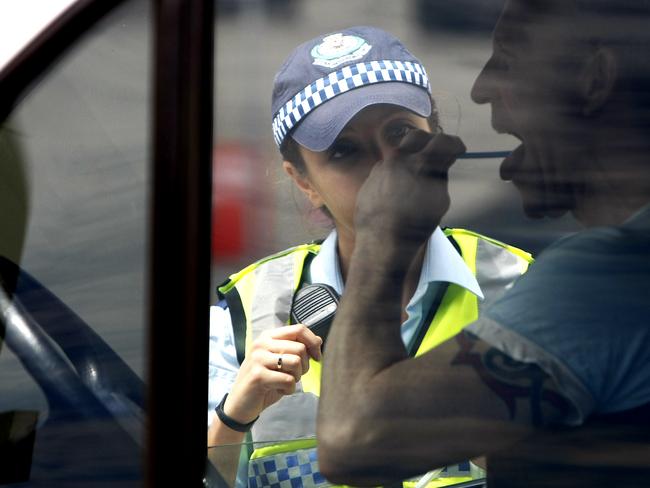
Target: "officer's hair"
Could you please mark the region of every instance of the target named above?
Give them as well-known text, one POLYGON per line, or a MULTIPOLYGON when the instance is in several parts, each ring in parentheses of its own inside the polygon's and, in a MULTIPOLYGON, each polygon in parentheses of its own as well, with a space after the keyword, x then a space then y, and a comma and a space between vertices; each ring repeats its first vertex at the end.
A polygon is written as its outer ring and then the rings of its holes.
MULTIPOLYGON (((285 140, 280 148, 280 151, 284 161, 290 162, 297 170, 304 174, 306 170, 305 164, 299 149, 299 144, 290 135, 285 138, 285 140)), ((430 129, 435 130, 439 125, 439 115, 434 100, 430 96, 432 110, 430 115, 427 118, 430 129)))

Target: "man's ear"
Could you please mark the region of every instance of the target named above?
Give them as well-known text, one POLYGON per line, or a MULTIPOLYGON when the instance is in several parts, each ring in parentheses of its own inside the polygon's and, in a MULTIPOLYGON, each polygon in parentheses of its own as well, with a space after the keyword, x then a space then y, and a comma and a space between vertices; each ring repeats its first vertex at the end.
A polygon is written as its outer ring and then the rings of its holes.
POLYGON ((580 87, 581 93, 584 103, 582 111, 584 115, 589 116, 599 111, 607 102, 611 95, 618 76, 618 61, 615 54, 611 49, 601 46, 588 56, 583 66, 580 82, 580 87))
POLYGON ((296 168, 290 161, 283 161, 282 168, 293 180, 296 185, 305 196, 307 197, 314 208, 318 208, 323 207, 324 203, 319 192, 313 185, 307 176, 296 168))

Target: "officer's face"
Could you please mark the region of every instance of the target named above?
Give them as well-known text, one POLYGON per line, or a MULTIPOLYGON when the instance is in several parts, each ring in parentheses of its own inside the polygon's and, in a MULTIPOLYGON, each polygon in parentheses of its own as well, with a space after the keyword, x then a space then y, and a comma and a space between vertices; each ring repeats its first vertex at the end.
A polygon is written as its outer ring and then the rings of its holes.
POLYGON ((514 183, 520 192, 525 212, 531 217, 558 216, 574 208, 576 195, 580 186, 580 173, 577 167, 583 140, 579 99, 579 70, 581 46, 574 33, 577 28, 573 2, 565 0, 552 0, 541 2, 526 0, 508 0, 493 35, 493 53, 477 79, 472 90, 472 98, 476 103, 491 103, 493 128, 498 132, 514 135, 522 143, 501 164, 501 177, 514 183))
POLYGON ((354 211, 358 191, 368 176, 371 169, 377 162, 391 157, 402 138, 409 129, 416 128, 430 131, 428 120, 409 111, 392 105, 375 105, 365 109, 355 116, 341 132, 330 148, 321 152, 314 152, 300 146, 300 151, 306 166, 303 182, 296 181, 315 207, 325 206, 333 217, 340 239, 354 239, 354 211))

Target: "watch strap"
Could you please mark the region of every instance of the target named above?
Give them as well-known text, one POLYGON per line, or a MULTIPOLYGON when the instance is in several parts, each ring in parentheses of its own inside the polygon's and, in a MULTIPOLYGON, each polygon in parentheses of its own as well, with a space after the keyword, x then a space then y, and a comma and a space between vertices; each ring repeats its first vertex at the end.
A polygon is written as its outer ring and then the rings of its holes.
POLYGON ((227 415, 224 410, 225 401, 226 401, 228 394, 226 394, 218 405, 215 409, 217 416, 221 422, 231 429, 240 432, 248 432, 259 417, 259 416, 247 424, 243 424, 235 420, 227 415))

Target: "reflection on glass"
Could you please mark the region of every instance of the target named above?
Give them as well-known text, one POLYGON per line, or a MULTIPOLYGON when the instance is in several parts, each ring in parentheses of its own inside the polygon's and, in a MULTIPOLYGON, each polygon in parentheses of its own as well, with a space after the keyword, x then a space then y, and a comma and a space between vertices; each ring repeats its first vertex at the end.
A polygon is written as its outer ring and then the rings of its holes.
POLYGON ((399 327, 400 303, 390 293, 407 287, 412 258, 401 261, 393 249, 406 250, 423 241, 438 212, 445 212, 446 200, 434 194, 446 190, 445 158, 437 158, 437 171, 420 177, 401 198, 389 199, 399 188, 401 166, 377 165, 356 203, 357 231, 367 238, 357 242, 348 270, 348 286, 334 322, 323 367, 324 394, 319 405, 319 460, 323 474, 339 483, 376 483, 460 458, 486 454, 489 486, 589 486, 600 483, 630 486, 645 484, 650 467, 636 455, 648 446, 650 331, 643 321, 650 305, 647 286, 650 190, 647 163, 647 72, 643 53, 650 41, 646 26, 650 11, 647 4, 599 1, 533 3, 515 0, 507 2, 493 34, 493 51, 472 88, 473 102, 490 105, 492 129, 514 135, 520 143, 501 163, 500 176, 516 186, 528 218, 556 218, 570 212, 587 229, 552 244, 506 292, 485 304, 478 318, 453 339, 413 360, 405 356, 386 331, 399 327), (369 203, 381 197, 391 203, 382 207, 382 221, 407 223, 401 226, 380 226, 369 203))
POLYGON ((85 483, 138 483, 141 478, 141 456, 144 419, 144 386, 142 378, 144 361, 143 323, 147 184, 149 10, 146 2, 132 1, 113 13, 88 34, 28 93, 0 131, 0 278, 7 301, 2 307, 2 336, 5 342, 0 351, 0 452, 3 458, 0 484, 26 481, 44 486, 85 483))
MULTIPOLYGON (((241 461, 237 482, 254 486, 288 481, 324 486, 330 485, 319 470, 314 426, 320 389, 322 338, 303 326, 282 327, 289 319, 294 293, 306 283, 319 283, 341 296, 356 237, 354 216, 356 196, 377 161, 395 159, 404 150, 412 161, 440 149, 455 155, 464 152, 460 139, 441 133, 439 116, 424 67, 419 59, 408 52, 392 35, 380 29, 364 26, 323 34, 301 47, 274 79, 272 102, 274 139, 283 157, 282 168, 311 206, 329 218, 334 228, 323 242, 302 245, 252 264, 219 287, 220 303, 212 309, 208 446, 238 445, 249 434, 255 443, 241 453, 221 449, 221 458, 211 455, 231 480, 236 461, 241 461), (331 75, 356 86, 341 94, 330 86, 331 75), (309 98, 314 103, 308 111, 290 114, 294 106, 309 98), (407 140, 408 149, 398 148, 407 140)), ((478 313, 477 297, 493 299, 527 268, 531 255, 459 229, 442 230, 433 226, 429 242, 421 247, 404 303, 403 342, 412 356, 424 353, 453 336, 478 313), (451 321, 451 316, 459 319, 452 327, 439 325, 451 321), (456 250, 468 246, 464 254, 456 250)), ((467 459, 414 478, 409 483, 431 486, 463 482, 483 477, 483 470, 467 459)), ((215 180, 217 184, 232 185, 234 170, 215 180)), ((321 300, 314 300, 315 315, 328 316, 321 300)), ((225 158, 216 156, 217 169, 224 167, 225 158)))
MULTIPOLYGON (((275 154, 269 126, 286 99, 265 119, 276 69, 295 45, 323 32, 319 46, 361 62, 366 32, 344 33, 342 25, 378 25, 396 35, 416 54, 429 73, 433 99, 442 101, 435 127, 421 125, 419 105, 398 116, 400 104, 356 111, 334 129, 306 130, 319 108, 286 125, 277 119, 276 135, 293 134, 298 142, 283 147, 282 158, 264 158, 259 171, 274 174, 282 166, 297 187, 302 211, 323 207, 337 231, 319 230, 314 217, 301 226, 295 222, 291 184, 277 176, 253 183, 277 193, 265 211, 272 216, 274 234, 260 243, 253 229, 236 257, 215 255, 215 282, 272 252, 319 237, 326 240, 259 263, 221 285, 212 312, 208 453, 229 484, 266 486, 295 478, 307 483, 380 484, 428 472, 407 486, 437 486, 440 467, 488 454, 487 479, 496 486, 588 486, 604 479, 612 486, 641 486, 647 478, 649 354, 647 277, 649 177, 647 163, 647 6, 638 2, 590 1, 533 3, 507 0, 490 44, 469 31, 473 19, 419 32, 404 7, 381 2, 331 3, 303 2, 299 11, 301 32, 292 31, 254 7, 240 10, 217 30, 217 143, 233 140, 262 154, 275 154), (295 289, 305 281, 327 282, 342 296, 321 363, 317 340, 298 327, 285 327, 295 289), (472 155, 461 155, 449 173, 450 209, 446 209, 446 181, 412 163, 427 146, 416 134, 439 126, 447 133, 460 138, 472 155), (473 272, 477 288, 446 275, 422 285, 420 269, 433 253, 429 239, 437 224, 474 229, 499 241, 448 228, 455 254, 445 255, 431 267, 438 272, 458 257, 473 272), (295 390, 269 387, 260 395, 245 375, 293 373, 291 343, 302 342, 311 363, 295 390), (396 131, 406 142, 404 165, 374 167, 375 160, 392 161, 382 137, 396 131), (463 286, 467 293, 461 307, 446 310, 445 325, 429 326, 463 286), (320 400, 318 451, 312 434, 316 399, 321 393, 321 367, 324 395, 320 400), (256 30, 270 48, 259 51, 243 33, 256 30), (291 266, 295 264, 284 288, 274 279, 291 266), (411 163, 420 177, 412 181, 400 172, 411 163), (407 129, 390 126, 395 117, 414 126, 407 129), (236 431, 255 420, 251 435, 236 431), (232 315, 234 305, 245 312, 242 321, 232 315), (213 411, 228 392, 218 420, 213 411), (445 100, 454 100, 457 110, 445 110, 445 100), (235 429, 219 430, 218 423, 234 425, 235 429), (321 265, 328 254, 336 266, 321 265), (534 264, 525 251, 540 256, 534 264)), ((429 158, 463 153, 454 137, 445 137, 429 158)), ((351 111, 355 94, 329 116, 351 111)), ((313 81, 308 81, 286 89, 289 98, 313 81)), ((455 18, 472 16, 468 7, 455 18)), ((314 68, 304 64, 298 77, 314 68)), ((336 64, 336 54, 322 62, 336 64)))

